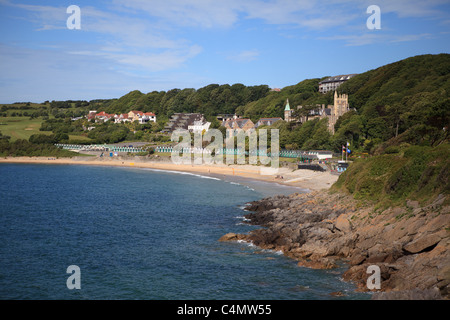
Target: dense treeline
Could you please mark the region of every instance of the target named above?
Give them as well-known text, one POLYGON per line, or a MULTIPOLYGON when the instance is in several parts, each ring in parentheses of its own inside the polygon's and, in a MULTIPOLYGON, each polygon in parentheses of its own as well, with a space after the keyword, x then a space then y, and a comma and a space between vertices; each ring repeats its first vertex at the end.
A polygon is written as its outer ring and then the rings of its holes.
MULTIPOLYGON (((332 135, 326 131, 326 120, 316 120, 300 125, 278 123, 274 127, 280 129, 281 147, 305 149, 331 149, 338 153, 344 143, 350 142, 352 150, 364 152, 375 152, 380 145, 391 139, 399 137, 407 142, 433 145, 447 138, 448 130, 442 130, 450 122, 449 115, 450 105, 449 94, 450 54, 417 56, 387 65, 355 76, 340 87, 338 92, 348 94, 350 106, 353 110, 339 119, 335 126, 336 133, 332 135)), ((293 111, 301 104, 304 112, 318 105, 333 105, 333 92, 322 94, 318 92, 318 84, 322 79, 317 78, 305 80, 295 85, 286 87, 278 91, 270 91, 267 86, 247 87, 241 84, 227 85, 212 84, 200 89, 175 89, 165 92, 156 91, 145 94, 138 91, 134 91, 110 103, 104 110, 110 113, 121 113, 133 109, 155 112, 161 122, 166 121, 174 112, 199 112, 205 114, 209 120, 221 113, 238 114, 255 122, 262 117, 283 117, 287 98, 293 111)))
POLYGON ((56 157, 71 157, 79 154, 70 151, 57 148, 54 144, 55 143, 68 139, 68 136, 60 135, 48 135, 40 134, 31 136, 29 140, 19 139, 13 142, 10 142, 10 137, 6 136, 4 137, 0 131, 0 157, 14 156, 16 157, 23 156, 27 156, 31 157, 35 156, 56 157))
POLYGON ((246 118, 250 118, 254 122, 263 117, 279 117, 284 118, 284 111, 287 99, 289 99, 290 106, 293 108, 299 105, 308 106, 314 106, 317 104, 323 104, 327 105, 333 103, 333 95, 330 93, 324 95, 318 92, 319 83, 322 79, 317 78, 315 79, 307 79, 295 85, 286 87, 277 92, 278 91, 272 91, 263 98, 241 106, 236 109, 236 113, 246 118))
POLYGON ((404 142, 415 144, 435 145, 448 138, 448 125, 450 121, 450 55, 446 54, 418 56, 399 61, 364 73, 354 77, 339 87, 339 91, 348 93, 350 106, 357 111, 350 113, 340 119, 336 125, 336 135, 353 142, 353 146, 377 151, 376 146, 393 138, 397 143, 404 142))
POLYGON ((242 84, 225 85, 211 84, 199 89, 174 89, 167 91, 155 91, 145 94, 137 90, 131 92, 112 102, 107 106, 100 106, 99 110, 105 111, 108 113, 124 113, 133 109, 145 112, 154 112, 158 117, 169 118, 172 114, 180 112, 193 113, 195 112, 204 114, 207 118, 219 114, 233 114, 238 107, 243 106, 250 102, 259 100, 268 94, 270 90, 267 85, 253 86, 246 86, 242 84))
POLYGON ((68 134, 87 136, 90 140, 71 141, 71 143, 82 144, 86 143, 91 144, 118 143, 127 140, 139 140, 144 130, 151 126, 135 124, 129 124, 128 126, 124 124, 116 124, 110 121, 105 123, 91 123, 86 119, 81 119, 73 122, 69 117, 65 119, 48 119, 41 124, 40 131, 51 132, 54 134, 50 135, 34 135, 30 137, 29 142, 35 142, 36 137, 39 138, 39 142, 43 142, 47 139, 55 138, 59 141, 53 141, 53 143, 64 142, 68 142, 69 138, 68 134), (131 132, 130 128, 136 129, 131 132), (132 133, 136 130, 136 134, 132 133), (88 126, 91 129, 88 131, 88 126), (62 139, 66 137, 68 139, 62 139))
POLYGON ((102 122, 97 123, 89 121, 85 118, 74 121, 69 118, 63 119, 58 119, 54 118, 43 121, 39 131, 48 132, 52 132, 52 135, 35 135, 30 138, 29 142, 36 142, 35 138, 39 138, 39 142, 43 142, 51 137, 56 137, 57 141, 53 143, 63 142, 61 143, 84 144, 112 144, 125 141, 135 141, 158 142, 171 140, 169 137, 159 134, 162 128, 160 125, 152 122, 141 124, 136 121, 132 123, 125 123, 117 124, 112 121, 102 122), (73 136, 69 141, 69 134, 73 136))
POLYGON ((333 98, 332 94, 323 95, 318 92, 318 82, 322 79, 307 79, 296 85, 284 88, 280 91, 271 91, 267 85, 253 86, 246 86, 242 84, 225 85, 211 84, 197 90, 193 89, 175 89, 167 91, 155 91, 145 94, 139 91, 135 90, 108 104, 99 106, 98 110, 104 111, 108 113, 124 113, 133 109, 145 112, 153 112, 160 118, 168 119, 173 114, 179 112, 195 112, 202 113, 209 119, 220 114, 232 114, 236 113, 241 116, 252 119, 255 123, 261 117, 282 117, 287 98, 293 106, 301 104, 307 105, 324 104, 332 103, 333 98))
MULTIPOLYGON (((292 144, 301 149, 317 148, 322 149, 330 148, 336 152, 340 151, 341 146, 349 142, 352 150, 380 154, 387 147, 404 143, 434 146, 448 139, 448 125, 450 121, 450 54, 415 56, 398 62, 397 62, 357 75, 339 87, 338 92, 349 94, 349 103, 352 110, 340 118, 335 125, 335 135, 324 133, 325 124, 320 121, 309 121, 299 127, 276 124, 281 129, 280 136, 284 137, 281 142, 286 141, 286 145, 292 144)), ((323 95, 317 92, 318 79, 303 81, 295 86, 284 88, 280 93, 280 98, 276 101, 274 92, 259 101, 248 104, 237 110, 250 117, 274 115, 281 116, 285 101, 288 97, 292 109, 298 105, 333 104, 332 92, 323 95)))
POLYGON ((122 124, 115 124, 107 122, 98 126, 93 130, 89 132, 88 137, 92 139, 95 143, 99 144, 108 143, 114 143, 121 142, 127 140, 138 140, 130 129, 126 125, 122 124))
MULTIPOLYGON (((272 126, 280 130, 280 147, 294 149, 331 149, 336 152, 340 151, 342 145, 349 142, 353 151, 380 153, 386 148, 403 143, 435 145, 448 138, 448 130, 450 103, 450 54, 418 56, 399 61, 355 76, 340 87, 338 91, 349 95, 349 103, 352 110, 340 118, 335 125, 335 134, 331 135, 326 129, 326 119, 309 121, 303 124, 279 122, 272 126)), ((136 124, 116 125, 109 123, 103 125, 95 124, 96 128, 89 133, 89 138, 98 143, 110 143, 133 139, 151 141, 156 133, 160 131, 173 113, 180 112, 194 112, 203 113, 209 121, 213 122, 212 129, 221 126, 214 117, 220 114, 237 114, 256 122, 262 117, 283 117, 287 98, 293 111, 299 114, 307 111, 319 104, 333 105, 333 91, 322 95, 318 90, 319 83, 323 78, 305 80, 295 85, 286 87, 278 91, 271 91, 267 85, 253 86, 246 86, 242 84, 224 85, 212 84, 199 89, 175 89, 167 91, 153 91, 145 94, 136 90, 129 93, 118 99, 102 99, 87 101, 47 101, 40 105, 35 105, 28 103, 2 106, 0 110, 3 114, 14 112, 21 115, 25 112, 35 117, 41 116, 45 119, 41 130, 55 133, 80 134, 88 125, 82 121, 71 122, 68 118, 86 115, 89 110, 105 111, 109 113, 125 113, 131 110, 156 113, 158 123, 149 127, 143 127, 136 124), (302 111, 297 112, 297 105, 303 105, 302 111)))
POLYGON ((339 90, 348 93, 350 104, 357 110, 341 118, 336 125, 337 132, 333 138, 341 136, 351 140, 356 147, 369 149, 374 156, 368 159, 355 161, 339 179, 332 189, 348 191, 357 199, 376 201, 379 206, 387 206, 393 203, 401 203, 408 199, 419 200, 425 203, 442 193, 446 194, 450 192, 449 172, 450 168, 450 146, 448 132, 450 120, 450 54, 428 55, 409 58, 356 76, 341 86, 339 90))
POLYGON ((83 124, 81 121, 73 121, 69 118, 64 119, 60 119, 54 118, 56 119, 48 119, 43 122, 39 130, 42 131, 51 131, 56 134, 59 133, 71 133, 82 132, 84 131, 83 124))
POLYGON ((47 101, 41 104, 34 104, 30 106, 30 103, 3 105, 0 110, 2 116, 28 116, 30 112, 41 112, 37 116, 52 116, 56 118, 78 117, 87 114, 89 110, 104 111, 111 114, 127 113, 131 110, 139 110, 145 112, 152 112, 156 114, 159 122, 164 123, 176 112, 196 112, 204 114, 211 121, 218 114, 224 113, 229 114, 234 114, 237 108, 265 97, 271 91, 267 85, 247 86, 238 83, 232 85, 226 84, 222 85, 216 84, 211 84, 199 89, 174 89, 167 91, 153 91, 145 94, 137 90, 131 92, 118 99, 98 99, 89 101, 79 100, 55 101, 47 101), (31 110, 24 115, 21 110, 31 110))

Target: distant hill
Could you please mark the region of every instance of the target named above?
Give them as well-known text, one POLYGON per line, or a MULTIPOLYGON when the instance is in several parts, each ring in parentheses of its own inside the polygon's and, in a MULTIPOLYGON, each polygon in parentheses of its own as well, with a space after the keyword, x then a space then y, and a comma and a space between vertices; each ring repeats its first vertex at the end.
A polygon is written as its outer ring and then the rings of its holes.
MULTIPOLYGON (((291 131, 284 136, 286 143, 295 142, 300 149, 309 140, 306 147, 329 148, 338 151, 343 143, 350 142, 353 149, 365 152, 373 152, 383 143, 394 138, 400 142, 419 143, 425 142, 433 144, 443 138, 442 130, 450 121, 449 115, 450 105, 449 95, 450 91, 450 54, 445 54, 415 56, 371 70, 355 76, 339 87, 338 91, 349 95, 350 107, 356 110, 345 115, 336 124, 336 135, 321 137, 322 143, 314 143, 313 133, 324 127, 323 123, 309 131, 312 136, 305 136, 306 128, 300 133, 305 137, 296 137, 297 133, 291 131)), ((271 91, 266 85, 254 86, 246 86, 242 84, 224 85, 212 84, 199 89, 175 89, 167 91, 155 91, 145 94, 139 91, 132 91, 102 108, 109 113, 127 112, 132 109, 155 112, 162 119, 168 119, 174 112, 200 112, 211 118, 220 113, 237 114, 255 121, 262 117, 282 117, 287 98, 292 108, 298 105, 333 104, 333 93, 322 94, 318 92, 318 84, 323 78, 305 80, 277 91, 271 91)))
POLYGON ((291 106, 305 105, 326 104, 332 103, 333 99, 332 93, 324 94, 319 93, 319 83, 322 79, 317 78, 304 80, 295 85, 285 87, 278 92, 272 91, 261 99, 254 101, 239 107, 235 110, 241 116, 252 119, 254 122, 263 117, 280 117, 284 118, 284 109, 286 105, 286 100, 288 99, 291 106))
POLYGON ((224 113, 234 113, 238 107, 263 98, 271 91, 267 85, 253 86, 246 86, 242 84, 225 85, 211 84, 197 90, 192 88, 180 89, 174 89, 167 91, 155 91, 145 94, 139 91, 133 91, 125 95, 112 103, 103 110, 109 113, 118 113, 127 112, 133 109, 139 110, 145 112, 154 112, 158 117, 169 118, 172 114, 183 112, 187 113, 194 112, 202 113, 209 117, 224 113))
MULTIPOLYGON (((331 149, 338 153, 344 144, 350 143, 352 152, 380 154, 387 148, 405 143, 416 144, 435 145, 448 138, 448 128, 444 130, 450 122, 450 54, 444 54, 415 56, 356 75, 338 88, 338 92, 348 94, 350 107, 355 111, 348 112, 336 122, 334 136, 326 132, 327 120, 312 120, 302 125, 280 122, 273 126, 280 130, 280 147, 296 149, 331 149)), ((75 117, 85 114, 90 110, 105 111, 109 113, 123 113, 135 110, 156 113, 160 128, 176 112, 196 112, 204 114, 209 121, 215 121, 213 128, 220 124, 213 119, 219 114, 237 114, 256 122, 262 117, 284 117, 284 109, 288 98, 292 109, 299 105, 308 106, 333 104, 333 91, 323 94, 318 91, 319 83, 324 77, 304 80, 294 85, 273 92, 267 85, 247 86, 240 84, 211 84, 199 89, 188 88, 165 91, 154 91, 146 93, 135 90, 117 99, 103 99, 88 101, 48 101, 40 105, 22 104, 3 105, 0 111, 0 116, 30 116, 36 117, 51 116, 60 118, 75 117)))

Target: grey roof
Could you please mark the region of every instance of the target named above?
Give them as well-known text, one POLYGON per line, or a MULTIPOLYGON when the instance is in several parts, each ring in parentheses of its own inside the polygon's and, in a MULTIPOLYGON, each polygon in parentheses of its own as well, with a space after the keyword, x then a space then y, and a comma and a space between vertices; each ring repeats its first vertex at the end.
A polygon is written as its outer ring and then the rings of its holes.
POLYGON ((194 113, 175 113, 164 128, 164 131, 168 132, 173 131, 176 129, 185 129, 187 130, 189 125, 191 125, 196 121, 202 120, 203 119, 203 115, 202 114, 194 113))
POLYGON ((342 82, 348 80, 358 74, 350 74, 346 75, 341 75, 330 77, 320 82, 319 83, 319 84, 333 82, 342 82))
POLYGON ((271 118, 262 118, 258 120, 261 121, 272 121, 276 120, 274 121, 282 120, 282 118, 278 117, 275 117, 271 118))
POLYGON ((239 127, 240 128, 241 128, 247 123, 248 119, 235 119, 235 122, 234 120, 233 124, 236 123, 239 127))
POLYGON ((264 125, 271 125, 278 121, 282 120, 282 118, 278 117, 275 117, 271 118, 263 118, 259 119, 255 126, 256 127, 258 127, 264 125))

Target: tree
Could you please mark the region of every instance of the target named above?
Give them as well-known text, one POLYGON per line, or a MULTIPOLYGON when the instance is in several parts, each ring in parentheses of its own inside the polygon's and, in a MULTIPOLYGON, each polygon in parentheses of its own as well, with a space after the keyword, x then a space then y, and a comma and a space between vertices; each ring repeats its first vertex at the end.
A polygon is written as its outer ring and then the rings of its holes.
POLYGON ((305 105, 307 106, 302 106, 299 108, 294 108, 292 111, 292 118, 296 119, 300 119, 302 117, 306 117, 306 121, 308 121, 309 120, 310 112, 315 109, 317 108, 317 106, 309 105, 305 105))
POLYGON ((336 151, 342 146, 342 143, 350 142, 354 147, 358 148, 364 142, 360 140, 364 138, 363 136, 365 125, 365 117, 354 113, 351 114, 349 115, 346 114, 340 118, 336 124, 335 128, 338 127, 334 135, 331 140, 333 149, 336 151))
POLYGON ((307 150, 318 149, 322 150, 330 148, 330 142, 331 134, 327 128, 327 123, 328 119, 322 119, 316 122, 311 133, 310 137, 305 142, 301 148, 307 150))
POLYGON ((380 139, 381 141, 385 141, 389 136, 389 131, 385 121, 380 117, 376 117, 378 118, 373 118, 368 120, 366 125, 367 137, 370 139, 380 139))
POLYGON ((29 141, 30 142, 34 144, 53 144, 57 142, 56 137, 55 135, 36 134, 30 136, 29 141))

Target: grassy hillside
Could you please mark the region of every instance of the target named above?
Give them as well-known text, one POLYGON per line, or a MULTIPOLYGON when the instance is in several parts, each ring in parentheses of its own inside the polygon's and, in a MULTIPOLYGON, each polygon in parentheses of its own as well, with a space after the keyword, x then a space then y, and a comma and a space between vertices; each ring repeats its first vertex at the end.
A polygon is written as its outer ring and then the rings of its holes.
POLYGON ((238 114, 255 122, 262 117, 279 117, 284 118, 284 111, 286 104, 286 100, 289 99, 290 106, 293 108, 299 105, 331 104, 333 100, 333 95, 330 93, 324 95, 318 92, 319 83, 322 79, 317 78, 304 80, 297 84, 283 88, 280 92, 272 91, 265 97, 256 101, 251 102, 236 109, 238 114))
POLYGON ((167 119, 175 113, 182 112, 188 113, 193 112, 202 113, 208 117, 217 115, 223 113, 234 113, 237 108, 250 102, 259 100, 268 94, 269 90, 268 85, 252 86, 246 86, 242 84, 225 85, 211 84, 197 90, 192 88, 180 89, 174 89, 167 91, 155 91, 145 94, 136 90, 125 95, 119 99, 100 109, 110 113, 120 113, 127 112, 133 109, 145 112, 153 112, 160 118, 167 119))
MULTIPOLYGON (((351 111, 342 116, 336 123, 334 136, 319 132, 323 124, 311 129, 311 123, 307 122, 300 127, 290 125, 281 127, 282 146, 293 145, 301 149, 315 148, 320 149, 331 149, 337 153, 349 141, 353 153, 360 152, 375 154, 382 154, 385 148, 405 143, 434 146, 448 139, 448 125, 450 121, 450 54, 416 56, 377 68, 355 76, 339 87, 338 92, 348 94, 351 111)), ((298 106, 302 104, 304 111, 318 104, 333 105, 333 92, 322 94, 318 92, 319 78, 305 80, 293 86, 285 87, 279 92, 271 92, 262 98, 237 108, 237 113, 254 120, 264 117, 282 117, 287 98, 292 110, 298 106)))
MULTIPOLYGON (((357 75, 339 87, 339 92, 348 94, 350 107, 354 109, 340 118, 335 125, 336 133, 332 136, 326 129, 326 120, 313 120, 301 125, 282 122, 277 123, 272 127, 280 130, 280 147, 294 149, 330 149, 338 153, 344 144, 350 142, 352 155, 360 152, 381 155, 387 150, 406 144, 432 147, 448 140, 448 123, 450 123, 450 54, 416 56, 377 68, 357 75)), ((214 116, 224 113, 230 114, 236 113, 255 122, 262 117, 283 117, 287 98, 293 110, 299 105, 304 105, 303 111, 317 104, 333 104, 333 92, 322 94, 318 92, 318 85, 322 78, 304 80, 294 85, 283 88, 279 92, 271 91, 267 85, 247 86, 240 84, 226 85, 211 84, 199 89, 174 89, 167 91, 153 91, 145 94, 137 90, 131 92, 117 99, 84 101, 47 101, 41 104, 19 103, 1 106, 0 111, 0 131, 12 139, 25 139, 35 132, 38 121, 50 118, 65 119, 86 115, 89 110, 105 111, 109 113, 123 113, 134 109, 157 114, 158 128, 163 128, 165 123, 174 112, 196 112, 203 113, 215 128, 220 125, 214 116)))
MULTIPOLYGON (((339 90, 350 95, 349 100, 353 107, 365 113, 371 112, 374 107, 391 105, 398 103, 404 103, 408 100, 401 101, 405 97, 419 94, 435 92, 442 95, 449 92, 450 88, 450 54, 440 54, 438 55, 424 55, 412 57, 357 75, 342 85, 339 90)), ((420 99, 421 95, 416 97, 420 99)))
POLYGON ((28 117, 2 117, 0 120, 0 131, 3 135, 11 137, 11 141, 14 141, 18 139, 24 139, 28 140, 31 135, 41 133, 39 129, 43 120, 38 118, 31 119, 28 117))
POLYGON ((366 200, 384 205, 399 204, 408 199, 426 202, 440 194, 450 194, 450 143, 446 142, 434 147, 413 145, 403 145, 399 147, 388 149, 386 153, 378 155, 362 160, 357 160, 341 175, 336 183, 332 186, 332 190, 338 190, 347 192, 353 195, 355 199, 366 200))
POLYGON ((417 200, 425 202, 441 193, 448 194, 450 190, 448 178, 450 171, 450 145, 448 131, 450 120, 450 54, 416 56, 372 70, 354 77, 340 87, 339 91, 348 93, 351 106, 356 108, 356 112, 349 113, 338 121, 335 139, 341 136, 351 141, 353 146, 370 151, 373 157, 363 160, 355 160, 331 189, 349 192, 357 199, 376 201, 381 205, 400 203, 408 199, 417 200))
POLYGON ((337 130, 336 134, 353 142, 353 146, 370 151, 375 151, 377 146, 391 139, 401 137, 398 142, 408 142, 414 144, 421 144, 434 145, 448 137, 448 130, 443 130, 450 122, 450 54, 441 54, 439 55, 425 55, 413 57, 374 69, 354 77, 339 87, 339 91, 348 94, 350 106, 356 109, 355 113, 343 118, 336 124, 337 130))

